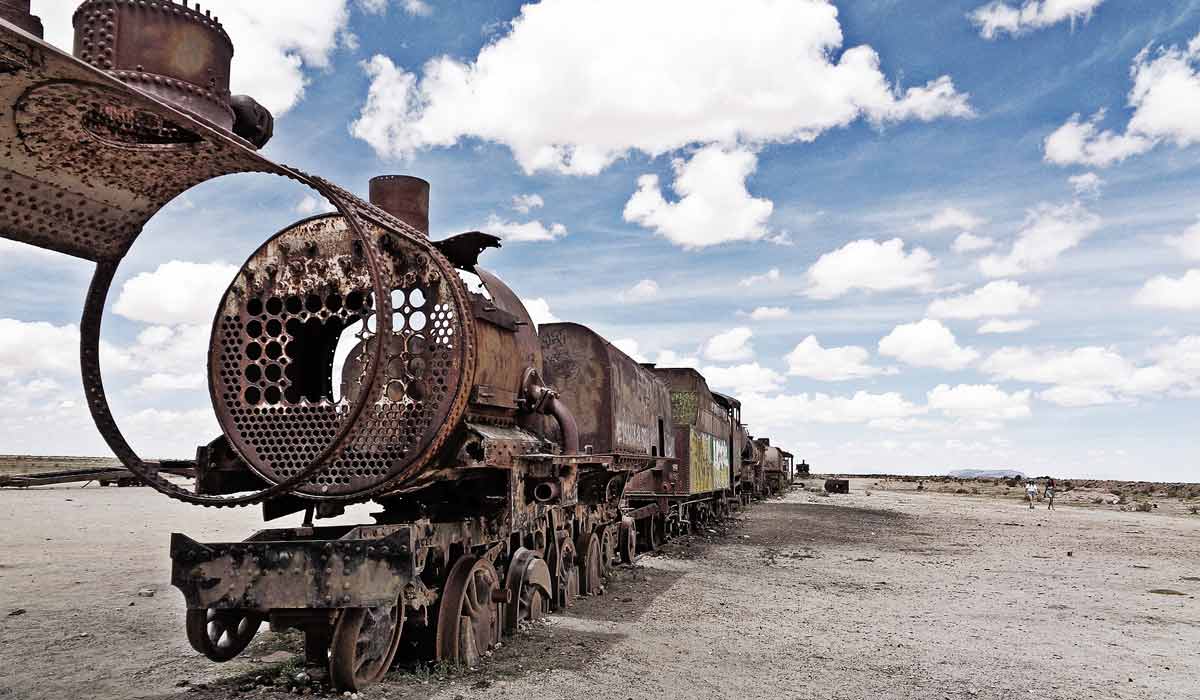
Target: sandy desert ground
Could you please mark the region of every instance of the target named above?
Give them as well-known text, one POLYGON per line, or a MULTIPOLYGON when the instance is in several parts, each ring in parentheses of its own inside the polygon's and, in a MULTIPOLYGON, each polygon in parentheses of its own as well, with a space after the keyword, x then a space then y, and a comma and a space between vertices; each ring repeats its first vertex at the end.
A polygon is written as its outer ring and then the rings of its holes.
MULTIPOLYGON (((652 698, 1063 698, 1194 698, 1200 684, 1200 519, 1181 507, 1129 513, 1109 505, 1030 510, 1012 498, 915 489, 915 484, 855 481, 851 496, 826 497, 802 490, 752 508, 727 527, 676 542, 616 574, 603 597, 581 600, 567 615, 552 617, 509 641, 476 670, 400 669, 363 698, 461 699, 506 697, 617 700, 652 698)), ((202 538, 239 538, 257 527, 257 512, 199 510, 169 501, 145 489, 59 488, 0 493, 0 699, 27 700, 74 698, 152 698, 166 700, 294 697, 297 639, 262 633, 246 659, 216 667, 191 651, 183 636, 182 597, 168 585, 167 534, 178 529, 202 538)))

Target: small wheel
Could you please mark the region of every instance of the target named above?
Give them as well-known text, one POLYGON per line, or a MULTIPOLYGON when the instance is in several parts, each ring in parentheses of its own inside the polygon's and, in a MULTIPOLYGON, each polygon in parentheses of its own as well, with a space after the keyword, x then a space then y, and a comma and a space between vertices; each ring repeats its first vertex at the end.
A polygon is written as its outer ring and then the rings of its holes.
POLYGON ((564 533, 559 535, 559 540, 554 559, 549 563, 554 586, 554 609, 558 611, 564 610, 572 605, 575 599, 579 594, 579 582, 578 561, 575 548, 568 535, 564 533))
POLYGON ((602 555, 601 559, 602 563, 602 576, 607 577, 610 573, 613 566, 619 562, 618 546, 619 530, 619 526, 609 524, 602 527, 599 533, 602 555))
POLYGON ((501 627, 501 614, 495 598, 500 586, 499 576, 494 566, 488 560, 466 555, 456 562, 444 584, 438 614, 436 638, 437 660, 468 666, 476 664, 482 656, 500 641, 501 627))
POLYGON ((512 597, 510 603, 504 607, 504 631, 506 635, 511 636, 516 633, 521 622, 535 620, 545 613, 552 596, 553 585, 549 568, 544 560, 531 550, 522 548, 517 550, 510 562, 506 578, 506 587, 512 597))
POLYGON ((657 551, 659 547, 658 532, 655 522, 657 518, 653 516, 639 522, 640 527, 639 542, 643 551, 648 552, 652 552, 657 551))
POLYGON ((594 533, 588 533, 580 536, 577 545, 579 573, 579 589, 582 594, 592 596, 600 595, 603 591, 603 584, 602 563, 603 555, 599 537, 594 533))
POLYGON ((337 689, 356 692, 383 679, 390 667, 399 646, 404 623, 404 612, 400 605, 374 608, 350 608, 342 611, 334 628, 330 646, 329 667, 331 680, 337 689))
POLYGON ((631 564, 636 560, 637 534, 636 530, 632 521, 625 520, 621 523, 620 527, 619 546, 619 550, 621 561, 626 564, 631 564))
POLYGON ((238 656, 250 643, 261 625, 262 617, 254 613, 237 610, 220 610, 211 609, 188 609, 186 617, 186 629, 189 642, 195 650, 215 662, 226 662, 238 656))

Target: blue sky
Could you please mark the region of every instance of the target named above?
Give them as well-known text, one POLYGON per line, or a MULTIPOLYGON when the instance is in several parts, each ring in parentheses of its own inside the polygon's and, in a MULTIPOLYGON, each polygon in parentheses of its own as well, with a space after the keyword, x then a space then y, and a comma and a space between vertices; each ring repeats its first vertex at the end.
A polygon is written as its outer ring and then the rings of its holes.
MULTIPOLYGON (((1042 474, 1195 481, 1198 446, 1190 426, 1200 385, 1200 267, 1200 206, 1194 205, 1200 157, 1200 1, 1054 0, 1009 10, 1003 3, 780 0, 662 2, 321 0, 301 19, 289 16, 287 3, 211 3, 239 45, 234 87, 266 98, 279 115, 268 155, 364 193, 371 175, 408 172, 431 181, 433 237, 484 228, 508 239, 485 260, 540 314, 588 324, 642 360, 699 366, 721 390, 743 396, 752 430, 787 446, 821 470, 934 472, 968 467, 1007 467, 1042 474)), ((238 265, 264 237, 320 205, 282 181, 240 175, 192 190, 157 217, 124 265, 119 283, 150 292, 150 301, 117 300, 106 326, 115 408, 143 452, 186 455, 214 429, 202 380, 206 316, 238 265), (156 292, 167 280, 190 285, 184 299, 156 292)), ((91 266, 11 244, 0 251, 3 326, 0 452, 95 454, 104 450, 83 412, 69 344, 91 266), (29 354, 22 342, 67 348, 29 354)), ((63 41, 71 2, 34 1, 52 39, 63 41)))

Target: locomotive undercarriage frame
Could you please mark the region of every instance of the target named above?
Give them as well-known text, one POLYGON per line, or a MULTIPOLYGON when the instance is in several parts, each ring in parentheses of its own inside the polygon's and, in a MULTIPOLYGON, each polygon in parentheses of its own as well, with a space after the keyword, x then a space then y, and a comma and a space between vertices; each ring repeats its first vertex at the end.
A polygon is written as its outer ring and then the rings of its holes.
POLYGON ((469 664, 526 620, 569 607, 576 596, 600 594, 610 566, 635 559, 633 521, 622 517, 620 506, 630 472, 645 467, 645 456, 540 454, 541 441, 521 430, 472 426, 456 451, 460 456, 477 454, 504 466, 469 460, 462 466, 439 471, 439 480, 425 487, 377 499, 382 508, 371 525, 266 529, 236 543, 202 543, 179 533, 172 536, 173 584, 182 591, 188 608, 189 638, 197 650, 216 661, 227 661, 243 650, 264 620, 275 630, 300 629, 305 633, 307 662, 315 666, 327 665, 334 685, 351 691, 381 679, 403 642, 419 657, 469 664))

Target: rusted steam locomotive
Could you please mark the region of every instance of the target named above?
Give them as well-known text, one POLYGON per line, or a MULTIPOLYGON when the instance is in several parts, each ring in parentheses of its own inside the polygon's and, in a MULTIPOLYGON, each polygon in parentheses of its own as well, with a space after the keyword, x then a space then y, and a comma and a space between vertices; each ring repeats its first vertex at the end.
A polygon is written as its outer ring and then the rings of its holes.
POLYGON ((500 240, 477 231, 435 242, 428 238, 428 184, 412 177, 383 177, 371 180, 369 201, 256 153, 272 136, 273 120, 253 99, 228 92, 233 44, 216 17, 170 0, 86 0, 76 12, 74 56, 43 42, 28 0, 0 0, 0 236, 97 262, 81 325, 81 360, 88 407, 110 448, 132 472, 168 497, 205 507, 262 506, 266 521, 304 512, 302 527, 263 530, 242 542, 202 543, 181 534, 171 536, 172 580, 186 598, 188 641, 211 660, 226 661, 243 651, 262 624, 304 631, 309 662, 326 665, 337 687, 355 690, 381 679, 404 643, 437 660, 471 662, 530 617, 570 606, 574 596, 599 593, 607 569, 668 537, 782 486, 791 456, 748 436, 737 400, 711 392, 699 372, 639 365, 583 325, 553 324, 537 329, 518 297, 477 259, 500 240), (169 201, 198 184, 232 173, 271 173, 309 186, 337 211, 294 223, 266 239, 232 280, 214 316, 209 355, 209 388, 222 436, 198 450, 194 492, 163 477, 129 447, 110 410, 98 364, 104 306, 119 264, 148 222, 169 201), (371 525, 320 528, 313 523, 366 500, 382 507, 371 525), (354 345, 343 365, 335 367, 335 353, 349 333, 354 345))

